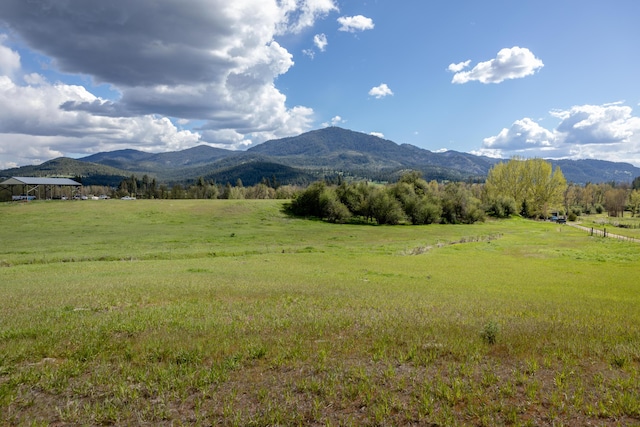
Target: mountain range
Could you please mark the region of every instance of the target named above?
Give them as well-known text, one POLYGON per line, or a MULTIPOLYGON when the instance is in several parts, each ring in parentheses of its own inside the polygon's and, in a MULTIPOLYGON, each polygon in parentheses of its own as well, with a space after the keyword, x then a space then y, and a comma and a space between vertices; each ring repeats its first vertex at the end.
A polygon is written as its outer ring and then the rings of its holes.
MULTIPOLYGON (((283 184, 305 184, 319 179, 339 176, 384 181, 391 181, 407 170, 419 170, 427 180, 471 180, 482 181, 492 166, 502 160, 454 151, 434 152, 407 144, 400 144, 375 136, 336 127, 328 127, 296 136, 268 141, 244 151, 233 151, 203 145, 180 151, 153 154, 131 149, 103 152, 79 159, 58 158, 36 166, 28 166, 0 171, 0 177, 21 176, 67 176, 80 177, 85 185, 117 185, 124 177, 149 175, 162 183, 188 183, 200 178, 221 183, 236 183, 239 178, 246 185, 252 185, 267 179, 283 184)), ((640 169, 630 164, 597 160, 548 160, 555 166, 560 166, 567 181, 582 184, 589 182, 630 182, 640 174, 640 169)))

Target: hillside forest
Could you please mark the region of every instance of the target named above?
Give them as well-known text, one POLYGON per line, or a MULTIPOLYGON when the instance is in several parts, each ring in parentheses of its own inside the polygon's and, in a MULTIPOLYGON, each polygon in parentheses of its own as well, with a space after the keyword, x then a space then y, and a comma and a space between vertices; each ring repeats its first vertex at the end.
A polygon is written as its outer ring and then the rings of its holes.
MULTIPOLYGON (((583 214, 606 212, 611 217, 622 216, 626 210, 634 216, 640 214, 640 177, 636 177, 631 184, 615 182, 579 185, 565 181, 561 168, 541 159, 514 159, 494 165, 490 170, 484 183, 471 182, 425 181, 419 171, 407 170, 395 183, 380 183, 362 180, 349 182, 339 176, 317 181, 306 187, 280 184, 275 176, 265 177, 257 184, 245 187, 240 179, 232 183, 221 184, 201 177, 189 184, 176 184, 169 186, 145 175, 140 178, 134 175, 122 180, 116 187, 89 185, 82 188, 82 194, 107 196, 111 198, 174 199, 290 199, 286 209, 293 215, 318 218, 332 222, 374 222, 380 224, 472 223, 483 220, 488 216, 500 218, 518 215, 528 218, 548 218, 554 216, 564 216, 571 221, 583 214)), ((53 198, 65 197, 70 189, 58 189, 53 198)), ((8 193, 0 192, 0 198, 7 200, 8 193)))

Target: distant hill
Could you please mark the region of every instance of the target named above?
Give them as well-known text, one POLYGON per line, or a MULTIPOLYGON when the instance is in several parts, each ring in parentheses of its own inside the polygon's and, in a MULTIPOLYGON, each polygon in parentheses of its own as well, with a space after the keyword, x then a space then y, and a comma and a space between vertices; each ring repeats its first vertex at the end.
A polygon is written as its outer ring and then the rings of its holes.
MULTIPOLYGON (((483 180, 492 166, 501 160, 453 151, 433 152, 407 144, 400 144, 374 136, 337 127, 329 127, 304 133, 297 136, 271 140, 244 151, 232 151, 203 145, 180 151, 164 153, 148 153, 131 149, 100 153, 76 160, 61 158, 38 165, 0 171, 0 176, 79 176, 86 182, 112 182, 126 176, 147 174, 167 184, 191 182, 201 177, 223 183, 235 183, 239 178, 247 186, 275 176, 281 184, 298 183, 339 175, 356 179, 393 181, 405 170, 420 170, 426 180, 483 180)), ((558 160, 550 162, 555 166, 560 166, 567 181, 582 184, 589 182, 630 182, 640 174, 640 169, 629 164, 595 160, 558 160)))
POLYGON ((116 186, 128 175, 126 171, 122 170, 106 165, 67 158, 64 157, 51 160, 35 166, 25 166, 18 168, 7 169, 0 171, 0 178, 8 178, 12 176, 55 177, 64 177, 79 178, 83 185, 107 185, 116 186))
POLYGON ((206 165, 227 157, 236 155, 237 152, 202 145, 180 151, 163 153, 148 153, 136 150, 129 149, 110 152, 104 152, 79 159, 88 162, 98 163, 129 171, 143 171, 155 173, 168 168, 173 169, 206 165))
POLYGON ((304 133, 298 136, 267 141, 249 149, 246 151, 276 157, 315 157, 320 158, 333 157, 340 153, 357 153, 361 155, 369 155, 375 158, 395 159, 406 155, 401 146, 391 141, 374 136, 336 127, 330 127, 304 133))
POLYGON ((636 177, 640 176, 640 169, 628 163, 614 162, 599 160, 586 159, 582 160, 550 160, 549 162, 556 166, 560 167, 567 181, 582 184, 588 183, 613 182, 631 182, 636 177))
POLYGON ((320 178, 303 170, 276 163, 261 161, 251 161, 232 167, 216 171, 203 177, 207 180, 214 181, 223 184, 228 183, 235 185, 238 180, 242 181, 244 185, 254 185, 263 181, 267 180, 272 184, 280 183, 281 184, 306 185, 320 178))
POLYGON ((334 170, 345 172, 364 177, 396 176, 399 170, 414 169, 421 170, 426 179, 465 179, 484 176, 495 162, 495 160, 452 151, 445 153, 436 153, 407 144, 399 145, 392 141, 375 136, 336 127, 329 127, 302 134, 298 136, 272 140, 251 148, 246 152, 257 153, 275 158, 280 162, 293 166, 315 169, 334 170))

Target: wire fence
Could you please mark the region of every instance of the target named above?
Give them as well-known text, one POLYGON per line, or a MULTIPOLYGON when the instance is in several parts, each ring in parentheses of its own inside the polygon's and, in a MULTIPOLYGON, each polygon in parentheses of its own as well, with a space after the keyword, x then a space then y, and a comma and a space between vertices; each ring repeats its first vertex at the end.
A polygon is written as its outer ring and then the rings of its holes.
POLYGON ((640 243, 640 239, 611 233, 605 228, 602 230, 592 227, 587 227, 576 224, 567 224, 568 225, 588 232, 590 236, 598 236, 606 238, 612 238, 622 240, 630 241, 640 243))

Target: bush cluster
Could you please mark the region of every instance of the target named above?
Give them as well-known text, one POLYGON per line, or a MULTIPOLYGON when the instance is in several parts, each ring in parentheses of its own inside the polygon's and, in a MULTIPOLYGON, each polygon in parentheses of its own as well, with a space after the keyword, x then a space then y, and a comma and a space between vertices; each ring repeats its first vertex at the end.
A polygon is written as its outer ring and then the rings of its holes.
POLYGON ((438 184, 434 181, 428 183, 420 177, 419 172, 408 172, 397 183, 388 185, 373 185, 366 182, 348 183, 344 182, 337 186, 331 186, 323 181, 314 183, 304 190, 296 194, 287 209, 294 215, 320 218, 333 222, 344 222, 354 219, 377 222, 379 224, 389 224, 410 223, 415 225, 437 223, 471 223, 484 220, 485 214, 481 201, 474 196, 469 188, 463 183, 438 184))

